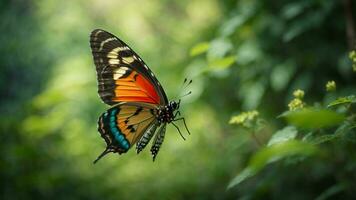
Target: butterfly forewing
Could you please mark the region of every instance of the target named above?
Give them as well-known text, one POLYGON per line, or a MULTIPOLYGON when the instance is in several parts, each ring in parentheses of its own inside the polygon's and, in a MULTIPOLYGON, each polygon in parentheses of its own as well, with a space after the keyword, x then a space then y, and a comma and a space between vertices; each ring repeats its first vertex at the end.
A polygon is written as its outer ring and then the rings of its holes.
POLYGON ((90 42, 95 64, 96 66, 99 90, 98 91, 101 98, 104 102, 110 105, 113 105, 119 102, 144 102, 154 104, 166 105, 168 102, 166 95, 157 79, 141 58, 128 46, 115 36, 105 31, 97 29, 92 32, 90 38, 90 42))

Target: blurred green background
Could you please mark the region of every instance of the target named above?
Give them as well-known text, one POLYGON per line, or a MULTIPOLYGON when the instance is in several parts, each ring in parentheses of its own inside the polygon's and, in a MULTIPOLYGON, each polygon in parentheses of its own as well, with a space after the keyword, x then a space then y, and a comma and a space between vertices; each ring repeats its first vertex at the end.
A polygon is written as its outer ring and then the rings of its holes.
POLYGON ((325 191, 344 199, 355 199, 356 177, 356 153, 355 140, 328 143, 323 155, 310 158, 296 165, 276 164, 268 166, 263 172, 237 187, 227 190, 227 185, 246 165, 251 155, 260 147, 249 135, 229 123, 230 117, 243 111, 256 109, 268 124, 258 136, 261 143, 266 143, 273 133, 285 125, 283 120, 275 117, 285 111, 295 89, 304 89, 306 101, 326 101, 336 95, 356 94, 355 76, 348 55, 354 44, 352 35, 355 19, 356 3, 348 0, 341 1, 327 0, 282 0, 270 1, 248 0, 183 0, 179 1, 157 0, 118 1, 114 0, 88 0, 66 1, 44 0, 2 0, 0 4, 1 27, 0 46, 0 154, 0 199, 269 199, 323 199, 325 191), (97 94, 96 74, 89 44, 89 33, 96 28, 101 28, 116 35, 131 46, 146 62, 155 73, 171 99, 177 94, 185 76, 194 80, 190 88, 194 94, 183 99, 182 112, 192 133, 184 142, 173 126, 168 128, 165 141, 157 158, 154 163, 147 149, 137 156, 134 150, 120 156, 111 154, 95 165, 91 162, 105 149, 105 143, 97 131, 97 117, 109 107, 101 102, 97 94), (325 83, 333 79, 337 84, 337 92, 332 95, 326 94, 325 83), (333 187, 341 182, 342 187, 333 187))

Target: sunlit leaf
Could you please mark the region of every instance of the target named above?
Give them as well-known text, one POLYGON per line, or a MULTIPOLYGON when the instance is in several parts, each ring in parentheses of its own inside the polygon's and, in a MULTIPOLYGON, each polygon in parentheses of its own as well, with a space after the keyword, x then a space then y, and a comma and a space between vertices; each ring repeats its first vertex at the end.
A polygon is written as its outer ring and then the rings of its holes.
POLYGON ((249 168, 246 168, 234 178, 231 180, 227 188, 228 189, 229 189, 239 184, 245 180, 246 179, 256 174, 256 171, 254 171, 249 168))
POLYGON ((268 163, 277 161, 287 156, 294 155, 311 155, 315 153, 317 149, 316 148, 316 147, 311 144, 299 141, 293 140, 288 141, 283 143, 280 143, 264 148, 255 154, 250 161, 249 166, 251 168, 257 171, 258 171, 264 167, 268 163))
POLYGON ((290 124, 303 128, 315 128, 313 129, 319 128, 328 127, 336 125, 340 123, 345 119, 344 115, 335 112, 330 110, 307 109, 303 109, 303 110, 294 111, 290 112, 287 112, 283 114, 283 118, 284 116, 290 124))
POLYGON ((230 182, 228 186, 228 189, 236 186, 248 178, 256 174, 261 170, 268 164, 272 162, 275 162, 279 160, 288 156, 296 155, 303 156, 309 156, 315 154, 317 151, 317 147, 311 144, 295 140, 291 140, 286 142, 273 145, 266 147, 257 152, 251 159, 247 167, 230 182))
POLYGON ((288 126, 284 128, 283 129, 276 132, 269 141, 267 145, 268 146, 269 146, 280 143, 285 142, 289 140, 294 139, 297 135, 297 129, 293 126, 288 126))
POLYGON ((349 104, 356 103, 356 96, 354 95, 352 95, 350 96, 338 98, 339 99, 335 100, 328 104, 328 107, 337 106, 335 105, 349 104))
POLYGON ((230 67, 234 62, 235 64, 236 59, 235 56, 229 56, 221 59, 217 59, 209 63, 209 68, 214 70, 217 69, 224 69, 230 67))
POLYGON ((193 47, 192 48, 190 51, 190 55, 192 56, 196 56, 206 52, 209 49, 210 43, 206 42, 201 42, 203 43, 200 43, 196 45, 193 47))

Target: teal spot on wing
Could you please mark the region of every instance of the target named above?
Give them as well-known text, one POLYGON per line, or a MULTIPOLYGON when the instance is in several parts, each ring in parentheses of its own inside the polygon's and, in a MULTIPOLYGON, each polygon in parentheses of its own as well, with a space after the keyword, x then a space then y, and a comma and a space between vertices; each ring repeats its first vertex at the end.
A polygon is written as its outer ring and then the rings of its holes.
POLYGON ((118 110, 119 109, 115 108, 110 111, 107 111, 111 114, 110 115, 107 113, 104 114, 104 118, 105 118, 109 121, 107 121, 109 124, 110 130, 116 141, 118 142, 119 146, 125 150, 127 150, 130 148, 130 144, 129 143, 126 139, 122 132, 121 132, 117 126, 116 116, 118 112, 118 110))
POLYGON ((117 114, 118 110, 118 108, 117 110, 116 108, 112 110, 111 113, 113 116, 117 114))
POLYGON ((116 122, 115 121, 111 121, 110 123, 110 127, 113 128, 117 127, 116 126, 116 122))
POLYGON ((115 116, 111 116, 110 118, 110 122, 115 122, 116 118, 115 116))

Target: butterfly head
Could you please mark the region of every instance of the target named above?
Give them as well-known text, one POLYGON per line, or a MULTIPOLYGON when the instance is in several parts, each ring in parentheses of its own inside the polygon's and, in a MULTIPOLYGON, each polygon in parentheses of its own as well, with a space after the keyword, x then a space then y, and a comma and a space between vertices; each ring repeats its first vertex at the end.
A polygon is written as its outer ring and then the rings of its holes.
POLYGON ((174 101, 170 101, 169 103, 169 107, 170 107, 172 111, 174 111, 178 109, 179 109, 180 103, 180 99, 178 102, 174 101))

